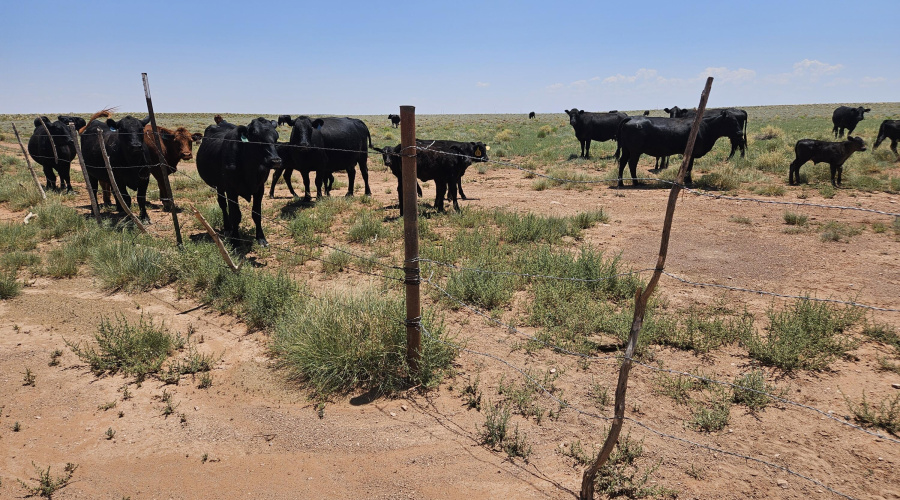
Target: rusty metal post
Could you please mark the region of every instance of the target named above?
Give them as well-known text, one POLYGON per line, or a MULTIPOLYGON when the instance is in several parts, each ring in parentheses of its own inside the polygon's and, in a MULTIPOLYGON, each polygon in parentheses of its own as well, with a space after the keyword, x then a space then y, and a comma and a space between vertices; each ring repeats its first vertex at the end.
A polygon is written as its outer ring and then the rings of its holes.
POLYGON ((157 126, 156 119, 152 104, 150 93, 147 73, 142 73, 142 78, 151 126, 160 163, 159 167, 162 169, 162 175, 164 187, 169 199, 163 199, 166 193, 162 193, 161 200, 164 207, 169 204, 176 236, 177 246, 182 247, 182 237, 178 218, 174 200, 174 194, 169 181, 169 167, 164 157, 160 134, 157 126))
POLYGON ((69 122, 68 125, 71 136, 72 135, 80 168, 81 168, 91 204, 93 214, 97 222, 101 223, 100 212, 96 196, 96 195, 89 183, 89 175, 87 171, 80 144, 79 135, 73 123, 69 122))
POLYGON ((109 181, 116 199, 118 201, 119 205, 143 233, 147 233, 147 230, 138 218, 138 217, 134 215, 129 206, 125 204, 120 191, 117 185, 109 159, 105 144, 105 138, 102 129, 97 128, 98 141, 108 175, 109 181))
POLYGON ((613 422, 608 435, 593 465, 584 472, 579 496, 580 500, 594 500, 594 480, 601 467, 606 463, 616 444, 624 421, 625 401, 628 378, 632 363, 632 358, 643 322, 646 305, 656 286, 664 269, 676 202, 689 166, 700 124, 705 110, 713 79, 709 76, 702 94, 696 116, 693 122, 683 160, 675 182, 671 188, 665 216, 657 265, 650 281, 645 289, 638 289, 635 298, 635 307, 632 326, 624 357, 620 369, 616 392, 613 422))
POLYGON ((54 156, 55 164, 58 165, 59 159, 56 146, 51 133, 45 122, 43 120, 41 116, 38 116, 38 120, 39 120, 44 130, 47 134, 48 139, 50 142, 54 156))
POLYGON ((11 123, 16 137, 22 151, 23 156, 30 171, 34 181, 38 188, 41 194, 42 199, 46 199, 46 195, 39 181, 31 163, 30 158, 20 138, 19 134, 15 125, 15 123, 11 123))
POLYGON ((404 262, 406 293, 406 301, 407 359, 412 373, 418 372, 421 345, 421 329, 420 279, 417 214, 417 180, 415 112, 415 106, 400 106, 401 128, 402 188, 404 231, 405 253, 404 262))

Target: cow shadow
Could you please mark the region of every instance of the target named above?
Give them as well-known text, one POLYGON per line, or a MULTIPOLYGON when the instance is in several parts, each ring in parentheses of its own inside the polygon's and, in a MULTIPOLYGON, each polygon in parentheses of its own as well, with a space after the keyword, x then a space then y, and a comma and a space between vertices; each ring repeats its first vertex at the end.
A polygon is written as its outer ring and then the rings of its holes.
MULTIPOLYGON (((227 238, 217 231, 217 235, 228 250, 236 266, 248 265, 255 268, 265 267, 264 263, 259 262, 256 256, 247 256, 254 251, 255 243, 255 233, 241 229, 237 238, 233 239, 227 238)), ((189 235, 188 238, 192 243, 198 244, 202 243, 215 244, 214 240, 209 233, 204 231, 189 235)))
POLYGON ((293 197, 291 201, 290 201, 281 208, 280 213, 281 218, 289 219, 294 217, 297 213, 307 209, 315 208, 317 202, 312 200, 306 200, 303 198, 297 197, 293 197))

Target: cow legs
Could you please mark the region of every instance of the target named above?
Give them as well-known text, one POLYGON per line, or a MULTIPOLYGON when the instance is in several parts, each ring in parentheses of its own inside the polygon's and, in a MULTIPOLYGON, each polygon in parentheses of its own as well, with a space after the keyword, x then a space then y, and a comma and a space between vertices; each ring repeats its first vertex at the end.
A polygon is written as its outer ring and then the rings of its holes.
MULTIPOLYGON (((348 190, 345 196, 348 197, 352 197, 354 193, 355 175, 356 171, 355 164, 346 170, 348 177, 348 190)), ((368 187, 367 182, 366 183, 366 191, 368 191, 368 187)), ((365 194, 370 194, 369 191, 365 194)))
MULTIPOLYGON (((637 180, 637 166, 640 155, 634 155, 634 157, 629 159, 629 169, 633 180, 632 183, 633 186, 644 184, 642 181, 637 180)), ((621 173, 620 176, 621 179, 621 173)))
POLYGON ((898 140, 893 138, 891 144, 890 148, 898 158, 900 158, 900 154, 898 154, 897 148, 898 140))
POLYGON ((441 180, 435 179, 436 194, 435 203, 434 205, 436 210, 440 212, 444 212, 444 194, 447 188, 446 182, 441 180))
POLYGON ((685 176, 684 181, 685 184, 692 184, 692 180, 691 175, 694 159, 692 156, 688 165, 685 176))
POLYGON ((587 141, 581 140, 580 139, 581 151, 580 157, 582 158, 585 158, 585 142, 587 141))
POLYGON ((590 151, 591 141, 592 140, 588 139, 584 142, 586 143, 584 159, 589 159, 590 157, 590 151))
POLYGON ((468 199, 464 193, 462 187, 461 180, 461 176, 456 183, 458 188, 460 198, 464 200, 468 199))
POLYGON ((398 176, 397 180, 398 180, 397 188, 398 198, 399 201, 398 206, 400 211, 400 215, 403 216, 403 196, 402 183, 402 179, 398 176))
MULTIPOLYGON (((293 170, 289 168, 285 170, 284 175, 284 180, 290 192, 293 197, 298 197, 292 185, 291 177, 293 170)), ((274 188, 274 181, 273 186, 274 188)))
POLYGON ((231 232, 227 235, 233 240, 237 240, 240 234, 239 228, 242 216, 238 203, 238 200, 236 195, 226 192, 228 211, 228 215, 230 220, 231 232))
POLYGON ((232 228, 228 210, 228 201, 225 192, 220 188, 216 186, 217 196, 217 201, 219 205, 222 212, 223 224, 223 234, 227 237, 232 234, 232 228))
POLYGON ((790 164, 789 169, 789 185, 794 185, 799 184, 799 169, 805 161, 801 163, 799 157, 790 164))
POLYGON ((305 193, 303 199, 305 201, 311 201, 310 186, 310 181, 309 176, 310 172, 307 170, 301 170, 301 175, 303 180, 305 193))
POLYGON ((264 236, 261 223, 262 220, 261 215, 261 205, 264 192, 264 186, 261 186, 259 190, 252 197, 252 212, 251 216, 255 225, 256 235, 255 235, 257 244, 263 247, 268 247, 268 243, 264 236))
POLYGON ((842 165, 830 164, 831 183, 833 187, 839 187, 842 183, 842 173, 843 169, 842 165), (838 180, 835 183, 835 177, 838 180))
POLYGON ((67 194, 73 192, 73 189, 71 185, 70 174, 70 163, 65 163, 60 166, 59 170, 60 184, 60 190, 65 186, 67 194))
POLYGON ((614 158, 617 160, 620 158, 621 148, 617 141, 617 145, 616 150, 614 154, 614 158))
POLYGON ((140 220, 145 224, 151 224, 146 208, 146 194, 149 183, 149 176, 145 179, 140 179, 139 182, 136 196, 140 212, 139 215, 140 220))
POLYGON ((157 182, 160 192, 159 196, 163 207, 163 212, 172 212, 175 208, 171 192, 166 188, 167 184, 163 176, 166 175, 161 171, 163 167, 160 167, 160 172, 156 172, 155 169, 150 171, 157 182))
POLYGON ((461 210, 458 203, 457 196, 457 186, 461 179, 451 179, 447 185, 448 191, 448 198, 452 203, 453 207, 456 212, 460 212, 461 210))
POLYGON ((624 184, 622 179, 625 165, 628 161, 628 158, 630 154, 627 149, 623 149, 623 153, 619 160, 618 178, 617 185, 619 187, 623 187, 624 184))
POLYGON ((365 155, 359 163, 359 170, 364 182, 364 192, 365 196, 371 196, 371 192, 369 184, 368 175, 368 170, 367 163, 365 155))
MULTIPOLYGON (((273 175, 269 195, 270 198, 274 198, 274 193, 276 185, 279 179, 284 171, 284 168, 277 168, 273 170, 273 175)), ((285 176, 286 181, 288 176, 285 176)))
POLYGON ((46 190, 57 190, 57 185, 56 183, 57 179, 53 167, 48 165, 44 165, 43 170, 46 177, 46 190))

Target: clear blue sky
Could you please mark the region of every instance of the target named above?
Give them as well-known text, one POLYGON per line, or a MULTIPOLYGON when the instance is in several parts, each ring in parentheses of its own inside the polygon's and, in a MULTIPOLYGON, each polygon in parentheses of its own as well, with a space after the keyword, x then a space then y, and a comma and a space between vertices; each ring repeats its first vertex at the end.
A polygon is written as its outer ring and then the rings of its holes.
POLYGON ((140 72, 149 72, 155 108, 161 112, 217 112, 277 114, 394 114, 402 103, 416 105, 418 113, 483 113, 558 112, 571 107, 594 110, 695 106, 706 74, 716 76, 710 106, 900 101, 900 60, 897 34, 900 0, 848 1, 600 1, 438 2, 241 1, 72 2, 3 0, 0 21, 0 113, 87 112, 110 106, 137 111, 145 108, 140 72))

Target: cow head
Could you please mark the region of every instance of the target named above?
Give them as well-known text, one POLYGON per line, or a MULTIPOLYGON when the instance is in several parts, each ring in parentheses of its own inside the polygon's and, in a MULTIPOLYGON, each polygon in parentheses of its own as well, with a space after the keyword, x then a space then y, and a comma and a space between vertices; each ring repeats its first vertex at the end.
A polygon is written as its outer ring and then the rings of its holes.
POLYGON ((583 114, 584 114, 584 110, 578 110, 577 108, 573 108, 570 110, 565 110, 569 117, 570 121, 570 125, 574 127, 580 122, 583 114))
POLYGON ((251 164, 256 164, 265 169, 277 168, 281 166, 282 161, 277 152, 275 145, 279 136, 276 123, 261 116, 251 121, 249 125, 237 127, 237 132, 241 142, 251 164))
POLYGON ((75 126, 76 130, 78 130, 86 126, 86 123, 84 119, 80 117, 74 116, 59 115, 57 119, 67 126, 70 122, 75 126))
POLYGON ((185 127, 179 127, 171 137, 171 140, 179 150, 181 160, 192 160, 192 147, 194 142, 199 142, 203 135, 197 133, 191 134, 185 127))
POLYGON ((382 154, 384 165, 388 167, 396 177, 400 177, 402 170, 402 159, 399 154, 401 150, 401 145, 394 146, 396 147, 387 146, 382 149, 378 148, 372 148, 382 154))
POLYGON ((289 142, 295 146, 299 146, 301 150, 305 150, 312 146, 320 146, 321 138, 319 133, 325 121, 321 119, 312 120, 308 117, 302 116, 296 118, 291 132, 291 136, 289 142))
POLYGON ((45 134, 44 129, 45 124, 56 147, 59 155, 66 155, 66 152, 58 151, 62 148, 74 147, 74 140, 69 131, 67 126, 62 121, 51 122, 47 116, 42 116, 39 118, 35 118, 34 122, 35 126, 35 134, 45 134))
POLYGON ((290 115, 280 115, 278 119, 277 123, 279 126, 283 124, 285 124, 292 128, 293 124, 293 120, 290 115))
POLYGON ((115 132, 119 150, 128 160, 129 164, 138 165, 143 160, 144 150, 144 128, 149 121, 149 116, 141 121, 129 115, 118 121, 109 118, 106 123, 111 132, 115 132))
POLYGON ((860 107, 856 108, 857 113, 859 121, 864 119, 864 113, 869 112, 871 112, 871 109, 860 106, 860 107))
POLYGON ((848 144, 852 151, 866 151, 866 146, 864 142, 861 137, 852 137, 848 135, 847 140, 844 144, 848 144))
POLYGON ((490 148, 482 142, 470 142, 466 155, 472 157, 472 161, 480 162, 484 162, 488 161, 488 156, 487 152, 490 148))

